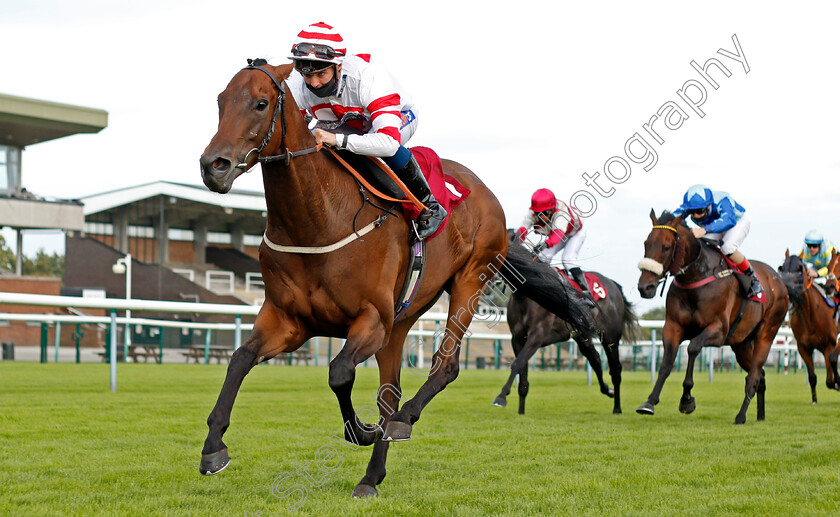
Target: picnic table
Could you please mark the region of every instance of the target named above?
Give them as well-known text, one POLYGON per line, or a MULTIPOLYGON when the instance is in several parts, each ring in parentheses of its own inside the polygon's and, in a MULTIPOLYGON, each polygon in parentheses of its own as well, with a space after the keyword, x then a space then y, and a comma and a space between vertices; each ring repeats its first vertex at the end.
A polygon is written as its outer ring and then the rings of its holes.
MULTIPOLYGON (((161 363, 161 353, 159 344, 131 344, 128 349, 128 356, 136 363, 141 356, 146 363, 150 357, 157 363, 161 363)), ((110 351, 107 344, 103 352, 97 352, 104 362, 109 362, 110 358, 110 351)), ((117 345, 117 362, 125 361, 124 352, 124 345, 117 345)))
POLYGON ((205 357, 205 347, 207 350, 208 363, 210 359, 215 358, 219 365, 223 359, 228 363, 234 350, 232 346, 226 346, 212 345, 208 347, 204 345, 189 345, 181 352, 185 357, 185 361, 188 363, 192 358, 196 364, 197 363, 203 362, 205 357))

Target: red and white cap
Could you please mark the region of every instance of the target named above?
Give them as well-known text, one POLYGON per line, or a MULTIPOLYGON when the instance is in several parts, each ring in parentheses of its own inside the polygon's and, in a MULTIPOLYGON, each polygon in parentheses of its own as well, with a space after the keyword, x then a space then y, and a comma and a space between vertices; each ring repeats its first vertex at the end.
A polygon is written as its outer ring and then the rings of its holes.
POLYGON ((556 197, 552 191, 546 188, 543 188, 536 191, 532 196, 532 201, 530 209, 534 212, 541 212, 555 208, 557 203, 556 197))
POLYGON ((292 48, 292 55, 288 58, 295 61, 300 60, 316 61, 337 64, 341 64, 343 58, 346 54, 346 49, 343 38, 334 27, 323 22, 319 22, 310 25, 300 31, 296 38, 292 48), (331 57, 321 51, 317 52, 313 51, 305 55, 301 55, 294 50, 301 44, 309 44, 319 50, 329 49, 335 55, 331 57))

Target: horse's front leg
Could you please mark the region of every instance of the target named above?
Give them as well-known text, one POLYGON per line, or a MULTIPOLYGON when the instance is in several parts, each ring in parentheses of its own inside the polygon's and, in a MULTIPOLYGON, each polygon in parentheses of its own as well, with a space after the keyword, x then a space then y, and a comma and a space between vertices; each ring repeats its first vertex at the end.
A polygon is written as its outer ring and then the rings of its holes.
POLYGON ((671 371, 684 333, 682 327, 670 320, 666 320, 666 323, 663 329, 663 356, 660 365, 657 380, 651 393, 647 401, 635 409, 637 413, 645 415, 654 415, 654 406, 658 404, 660 395, 665 382, 671 371))
POLYGON ((370 357, 383 346, 386 333, 380 314, 371 306, 361 313, 350 326, 345 344, 337 356, 330 362, 329 371, 329 385, 337 397, 343 421, 345 439, 355 444, 366 446, 372 444, 382 436, 382 430, 380 425, 363 422, 357 417, 351 398, 355 377, 357 365, 370 357))
MULTIPOLYGON (((384 427, 398 409, 401 397, 400 374, 403 345, 413 322, 404 322, 392 331, 390 340, 388 345, 375 354, 379 368, 380 378, 380 387, 376 397, 381 417, 380 424, 384 427)), ((379 440, 374 445, 371 457, 364 476, 354 489, 351 497, 369 497, 378 495, 376 486, 382 482, 386 475, 386 462, 389 445, 389 441, 379 440)))
POLYGON ((722 327, 719 323, 713 323, 705 328, 701 333, 690 340, 687 351, 688 353, 688 359, 686 369, 686 375, 683 384, 683 394, 680 401, 679 408, 680 412, 687 414, 692 413, 696 408, 696 402, 694 398, 691 394, 694 384, 693 376, 695 363, 697 358, 703 347, 710 346, 721 346, 724 338, 722 327))
POLYGON ((230 423, 230 417, 234 402, 244 378, 251 369, 262 360, 269 359, 281 352, 296 349, 307 339, 293 331, 292 326, 287 324, 268 303, 264 305, 254 325, 254 330, 244 345, 233 353, 229 364, 224 382, 216 403, 207 420, 209 431, 202 450, 202 457, 200 465, 200 472, 205 475, 212 475, 220 472, 226 468, 230 461, 226 446, 222 439, 230 423))
POLYGON ((510 392, 513 382, 517 375, 519 376, 519 384, 518 388, 519 398, 519 414, 524 414, 525 399, 528 392, 527 373, 528 363, 543 343, 537 334, 538 333, 534 333, 526 340, 525 344, 517 354, 514 360, 511 364, 511 371, 507 382, 503 387, 500 396, 493 402, 496 403, 500 397, 503 401, 510 392))

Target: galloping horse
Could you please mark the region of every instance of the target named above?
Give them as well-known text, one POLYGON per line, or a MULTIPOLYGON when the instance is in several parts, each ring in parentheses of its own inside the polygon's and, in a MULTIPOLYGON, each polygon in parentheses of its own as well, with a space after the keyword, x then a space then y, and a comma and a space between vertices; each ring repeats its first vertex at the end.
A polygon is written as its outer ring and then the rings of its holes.
POLYGON ((508 281, 569 321, 577 331, 590 336, 592 329, 587 303, 567 288, 548 267, 531 261, 527 252, 507 247, 504 213, 496 197, 470 170, 455 162, 443 160, 444 171, 471 191, 468 198, 451 212, 447 227, 427 244, 426 269, 413 303, 395 322, 396 301, 413 258, 409 246, 409 224, 399 210, 380 206, 327 151, 319 151, 295 100, 287 94, 285 80, 293 70, 292 65, 270 66, 263 60, 249 61, 249 65, 237 73, 219 96, 219 128, 200 159, 203 181, 212 192, 227 193, 237 177, 261 161, 267 209, 267 223, 259 258, 265 286, 265 300, 248 341, 233 354, 217 402, 208 418, 209 431, 202 451, 201 474, 216 474, 230 462, 222 436, 229 426, 232 407, 243 378, 255 365, 282 352, 293 352, 314 335, 346 338, 346 344, 329 365, 329 385, 337 396, 347 440, 362 445, 376 444, 365 475, 352 492, 354 497, 377 495, 376 487, 385 477, 385 463, 389 442, 407 440, 424 407, 458 375, 459 343, 471 321, 484 285, 500 271, 508 281), (416 319, 433 305, 445 289, 450 294, 449 315, 440 347, 433 357, 431 372, 415 396, 397 409, 401 397, 400 372, 404 340, 416 319), (377 360, 381 387, 376 395, 381 417, 378 425, 365 424, 357 417, 351 398, 356 366, 373 355, 377 360))
POLYGON ((828 305, 809 274, 803 260, 798 255, 792 255, 786 250, 784 263, 779 269, 791 302, 790 324, 797 343, 797 349, 805 364, 807 369, 813 404, 817 403, 816 386, 817 382, 813 358, 814 350, 819 350, 825 358, 826 370, 826 384, 829 389, 840 390, 840 374, 838 374, 838 357, 840 343, 837 339, 838 329, 834 319, 835 308, 828 305))
MULTIPOLYGON (((613 413, 618 414, 622 413, 620 403, 621 365, 619 357, 618 343, 623 336, 628 342, 635 342, 639 333, 639 326, 632 305, 625 297, 619 284, 598 273, 593 273, 607 293, 607 297, 599 299, 592 311, 596 327, 608 360, 614 390, 604 381, 600 356, 590 339, 576 334, 573 337, 583 354, 588 360, 597 377, 602 393, 614 399, 613 413)), ((525 400, 529 391, 528 362, 540 347, 567 340, 572 336, 571 328, 563 319, 551 313, 516 291, 511 295, 507 307, 507 318, 512 336, 511 341, 515 357, 508 380, 492 404, 499 407, 507 407, 506 399, 516 375, 519 375, 519 414, 524 414, 525 400)), ((518 246, 518 237, 514 241, 508 245, 518 246)))
POLYGON ((764 396, 766 387, 763 367, 775 336, 785 317, 789 301, 787 292, 778 274, 770 266, 758 261, 751 261, 765 290, 766 303, 757 303, 744 298, 736 276, 718 249, 700 242, 683 222, 683 216, 675 217, 667 211, 658 219, 652 209, 650 215, 654 227, 645 241, 645 257, 639 263, 641 275, 637 286, 643 298, 653 298, 659 283, 670 273, 675 277, 666 297, 666 320, 663 332, 664 351, 656 383, 647 401, 636 409, 638 413, 652 415, 665 381, 670 373, 682 340, 689 339, 687 367, 679 409, 684 413, 692 413, 697 406, 691 393, 695 360, 702 347, 730 345, 740 366, 747 372, 744 401, 735 419, 735 424, 744 424, 750 400, 757 394, 757 421, 765 419, 764 396))

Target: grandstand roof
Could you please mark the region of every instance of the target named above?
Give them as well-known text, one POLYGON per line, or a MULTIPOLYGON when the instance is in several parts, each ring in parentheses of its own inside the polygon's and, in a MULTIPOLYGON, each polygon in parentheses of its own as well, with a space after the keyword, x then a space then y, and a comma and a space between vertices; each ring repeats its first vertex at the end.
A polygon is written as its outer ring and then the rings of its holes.
POLYGON ((96 133, 108 126, 108 113, 103 110, 14 96, 0 93, 0 144, 23 147, 34 144, 80 133, 96 133))

